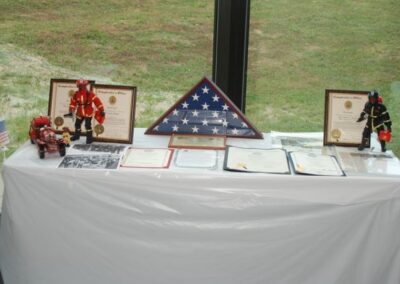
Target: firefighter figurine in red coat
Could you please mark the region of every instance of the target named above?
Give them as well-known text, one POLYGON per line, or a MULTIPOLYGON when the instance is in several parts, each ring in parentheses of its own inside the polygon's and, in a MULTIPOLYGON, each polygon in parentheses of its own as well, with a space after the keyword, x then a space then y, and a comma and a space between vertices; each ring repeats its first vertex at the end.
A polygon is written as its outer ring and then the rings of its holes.
POLYGON ((378 133, 378 137, 380 141, 381 147, 381 152, 386 152, 386 141, 390 141, 391 134, 391 130, 392 123, 388 112, 385 106, 382 102, 382 98, 380 97, 378 92, 374 90, 374 91, 369 92, 368 97, 369 101, 365 105, 363 110, 357 122, 360 122, 364 120, 367 115, 367 122, 363 131, 362 136, 361 145, 357 148, 362 151, 366 146, 370 138, 371 133, 375 131, 378 133))
POLYGON ((102 118, 101 123, 104 121, 105 113, 103 105, 101 101, 93 92, 88 90, 87 88, 89 81, 81 79, 76 81, 78 89, 70 100, 69 113, 64 116, 71 117, 74 110, 76 114, 75 127, 75 132, 71 139, 72 141, 79 140, 81 133, 81 126, 84 120, 85 121, 86 135, 86 144, 91 144, 93 141, 93 133, 92 126, 91 122, 95 112, 93 107, 93 103, 97 107, 96 113, 99 113, 102 118))

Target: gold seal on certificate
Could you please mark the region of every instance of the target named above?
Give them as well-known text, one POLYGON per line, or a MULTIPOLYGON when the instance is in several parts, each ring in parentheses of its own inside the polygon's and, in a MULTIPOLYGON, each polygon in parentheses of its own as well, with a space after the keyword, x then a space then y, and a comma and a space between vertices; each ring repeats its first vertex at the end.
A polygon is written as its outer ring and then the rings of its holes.
POLYGON ((336 140, 338 143, 340 138, 342 134, 342 133, 340 129, 339 129, 336 128, 332 130, 331 133, 332 138, 336 139, 336 140))
POLYGON ((235 167, 237 169, 242 169, 247 170, 247 168, 248 168, 246 163, 242 162, 240 162, 236 164, 235 167))
POLYGON ((58 127, 64 124, 64 119, 62 117, 58 116, 54 119, 54 124, 56 125, 56 129, 58 129, 58 127))
POLYGON ((349 100, 348 99, 345 103, 345 108, 346 110, 350 110, 352 107, 352 102, 349 100))
POLYGON ((114 105, 116 103, 117 99, 115 96, 111 96, 110 95, 109 100, 110 105, 114 105))
POLYGON ((103 132, 104 134, 104 126, 100 124, 98 124, 94 127, 94 131, 96 134, 96 136, 101 135, 103 132))

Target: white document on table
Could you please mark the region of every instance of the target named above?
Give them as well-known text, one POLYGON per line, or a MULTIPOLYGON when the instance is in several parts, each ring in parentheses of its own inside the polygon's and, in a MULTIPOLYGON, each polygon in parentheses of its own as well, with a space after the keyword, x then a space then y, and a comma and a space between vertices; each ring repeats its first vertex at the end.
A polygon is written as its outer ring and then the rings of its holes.
POLYGON ((225 155, 224 169, 227 170, 233 171, 256 172, 267 173, 290 174, 290 170, 287 158, 286 150, 282 149, 261 149, 247 148, 233 147, 231 146, 227 148, 225 155))
POLYGON ((122 161, 121 166, 124 167, 129 167, 150 168, 168 168, 172 157, 173 149, 164 148, 166 149, 158 148, 129 148, 126 152, 122 161))
POLYGON ((217 162, 218 154, 216 150, 199 150, 185 149, 181 149, 177 151, 175 156, 174 165, 175 167, 190 168, 200 168, 215 169, 217 166, 217 162))
POLYGON ((337 160, 335 156, 331 155, 326 155, 313 153, 309 153, 296 151, 297 152, 289 152, 289 156, 292 163, 294 169, 297 174, 319 175, 326 176, 343 176, 345 175, 337 160))

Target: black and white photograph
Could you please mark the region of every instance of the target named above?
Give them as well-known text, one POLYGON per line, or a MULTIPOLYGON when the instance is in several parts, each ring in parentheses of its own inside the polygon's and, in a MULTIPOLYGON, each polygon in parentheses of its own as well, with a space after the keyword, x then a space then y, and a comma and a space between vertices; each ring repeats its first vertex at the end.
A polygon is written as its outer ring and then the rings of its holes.
POLYGON ((125 145, 111 144, 99 144, 93 143, 95 144, 73 144, 72 149, 77 151, 84 152, 97 152, 115 154, 120 154, 124 151, 126 147, 125 145))
POLYGON ((73 168, 94 169, 117 169, 119 164, 120 158, 121 156, 117 154, 97 154, 95 155, 66 155, 58 167, 59 168, 73 168))

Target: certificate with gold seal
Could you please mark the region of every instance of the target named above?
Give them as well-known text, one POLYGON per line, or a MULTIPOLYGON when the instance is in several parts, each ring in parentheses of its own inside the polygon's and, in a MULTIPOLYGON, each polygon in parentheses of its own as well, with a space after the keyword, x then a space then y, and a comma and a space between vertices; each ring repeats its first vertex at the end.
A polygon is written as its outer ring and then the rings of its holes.
POLYGON ((93 136, 95 141, 101 141, 132 144, 133 139, 134 121, 136 98, 136 87, 132 86, 107 85, 101 84, 94 84, 92 89, 96 96, 98 96, 102 102, 106 113, 104 123, 100 124, 95 120, 92 121, 93 125, 93 136))
POLYGON ((365 126, 365 121, 360 123, 356 122, 364 108, 366 102, 368 102, 368 91, 335 90, 326 90, 325 95, 325 111, 324 134, 324 145, 328 145, 349 146, 354 147, 360 145, 363 130, 365 126))
MULTIPOLYGON (((73 117, 64 117, 64 114, 68 113, 71 98, 75 93, 78 89, 76 85, 76 79, 51 79, 50 84, 50 89, 48 109, 48 114, 51 120, 52 126, 56 129, 57 133, 61 133, 64 127, 68 127, 71 132, 75 131, 74 130, 74 122, 73 117)), ((93 80, 89 81, 90 87, 94 84, 93 80)), ((82 130, 82 134, 85 135, 85 129, 83 126, 82 130)))
POLYGON ((224 170, 231 171, 250 172, 259 173, 282 174, 290 174, 290 169, 288 160, 286 150, 282 149, 267 149, 247 148, 228 146, 228 147, 225 153, 224 166, 224 170))

